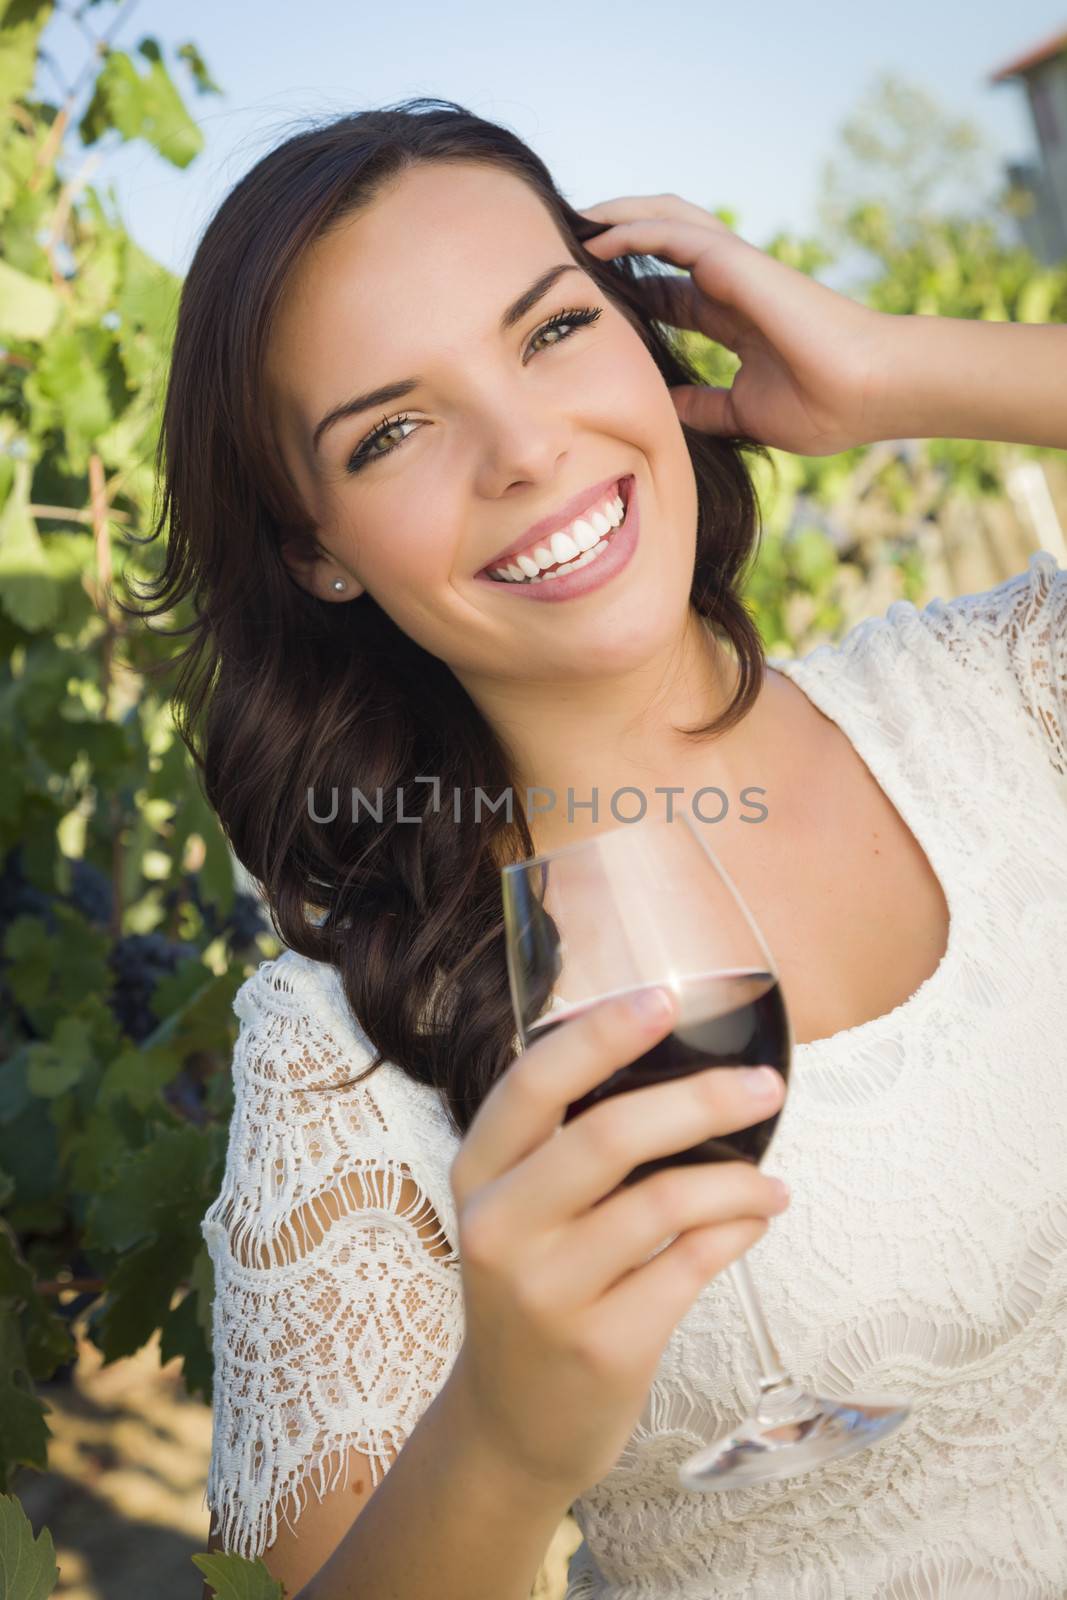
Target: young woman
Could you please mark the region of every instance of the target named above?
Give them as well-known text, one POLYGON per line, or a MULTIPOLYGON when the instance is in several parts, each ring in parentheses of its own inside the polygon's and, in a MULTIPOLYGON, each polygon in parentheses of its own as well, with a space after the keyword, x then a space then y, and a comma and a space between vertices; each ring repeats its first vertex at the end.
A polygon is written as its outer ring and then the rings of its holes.
POLYGON ((625 198, 576 213, 520 140, 448 101, 411 101, 299 134, 265 157, 225 200, 202 240, 182 294, 161 448, 168 547, 150 615, 192 595, 198 616, 177 689, 183 727, 237 856, 263 886, 286 949, 237 994, 236 1099, 224 1185, 203 1223, 215 1266, 215 1431, 209 1491, 219 1546, 257 1554, 300 1600, 521 1600, 571 1505, 586 1536, 569 1574, 569 1600, 1014 1597, 1067 1594, 1067 1189, 1063 1151, 1067 1089, 1067 574, 1046 551, 992 592, 890 610, 802 660, 767 662, 741 594, 759 531, 746 457, 762 443, 816 455, 889 436, 968 436, 1067 446, 1067 330, 876 315, 775 262, 678 197, 625 198), (790 1104, 772 1153, 795 1198, 747 1164, 674 1168, 614 1193, 638 1162, 763 1118, 769 1102, 719 1071, 614 1098, 561 1128, 565 1106, 666 1032, 672 1019, 609 1001, 518 1054, 499 909, 501 865, 620 824, 588 804, 629 784, 662 816, 708 786, 762 789, 763 823, 736 802, 707 834, 774 950, 798 1041, 790 1104), (702 1496, 678 1488, 677 1464, 742 1416, 756 1392, 750 1347, 722 1270, 751 1248, 769 1319, 794 1370, 819 1392, 907 1392, 913 1417, 880 1447, 779 1483, 702 1496), (743 358, 732 390, 705 390, 673 347, 672 326, 704 330, 743 358), (559 805, 473 810, 507 790, 554 791, 559 805), (690 274, 643 276, 654 257, 690 274))

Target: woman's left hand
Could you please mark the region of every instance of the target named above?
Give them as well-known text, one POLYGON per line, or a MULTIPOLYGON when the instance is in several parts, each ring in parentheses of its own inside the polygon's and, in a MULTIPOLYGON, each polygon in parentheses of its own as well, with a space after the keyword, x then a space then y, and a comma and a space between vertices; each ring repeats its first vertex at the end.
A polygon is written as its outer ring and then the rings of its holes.
POLYGON ((654 318, 675 327, 698 331, 732 350, 742 361, 730 388, 684 385, 671 390, 681 422, 710 434, 747 437, 797 454, 828 455, 881 437, 877 413, 881 355, 887 319, 748 244, 708 211, 667 193, 659 196, 617 198, 580 211, 580 215, 612 227, 582 244, 585 251, 601 260, 634 253, 650 254, 689 270, 690 277, 657 274, 638 281, 654 318))

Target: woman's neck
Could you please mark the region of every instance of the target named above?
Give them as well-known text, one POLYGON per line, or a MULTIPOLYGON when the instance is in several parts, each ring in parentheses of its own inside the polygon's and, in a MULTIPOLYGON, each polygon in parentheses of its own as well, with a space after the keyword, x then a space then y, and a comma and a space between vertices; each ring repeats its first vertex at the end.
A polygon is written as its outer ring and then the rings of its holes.
POLYGON ((478 696, 481 708, 509 752, 519 777, 513 807, 526 806, 537 851, 575 842, 639 816, 658 817, 679 809, 684 797, 655 792, 668 787, 721 786, 735 806, 741 787, 760 782, 759 774, 746 768, 752 757, 752 709, 740 723, 711 740, 693 741, 678 730, 709 723, 719 716, 733 697, 738 671, 733 653, 715 638, 705 620, 690 609, 683 638, 668 652, 627 677, 550 686, 527 685, 519 698, 495 688, 478 696))

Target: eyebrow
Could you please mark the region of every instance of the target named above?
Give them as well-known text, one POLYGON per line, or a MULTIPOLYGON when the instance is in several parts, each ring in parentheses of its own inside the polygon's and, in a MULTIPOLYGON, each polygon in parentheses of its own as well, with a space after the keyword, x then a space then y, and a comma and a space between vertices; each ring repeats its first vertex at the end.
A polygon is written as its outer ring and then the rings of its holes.
MULTIPOLYGON (((406 396, 425 381, 422 377, 416 376, 382 386, 352 398, 334 408, 321 419, 315 428, 312 439, 312 450, 316 452, 323 434, 339 421, 367 410, 380 408, 406 396)), ((582 271, 576 263, 568 262, 551 267, 537 278, 504 312, 499 323, 500 332, 505 333, 515 326, 550 290, 562 274, 569 270, 582 271)))

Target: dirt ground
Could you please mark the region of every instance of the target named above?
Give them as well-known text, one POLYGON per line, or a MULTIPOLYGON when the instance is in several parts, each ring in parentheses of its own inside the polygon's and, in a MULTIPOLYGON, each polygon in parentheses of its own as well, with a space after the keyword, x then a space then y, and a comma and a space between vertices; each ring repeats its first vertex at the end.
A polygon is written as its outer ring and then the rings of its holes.
MULTIPOLYGON (((55 1596, 71 1600, 199 1600, 202 1579, 189 1558, 207 1547, 209 1517, 202 1498, 210 1451, 211 1415, 206 1405, 185 1398, 177 1361, 160 1368, 156 1342, 135 1357, 104 1368, 94 1348, 83 1343, 72 1383, 40 1388, 51 1411, 50 1471, 44 1475, 24 1471, 13 1486, 36 1530, 48 1525, 54 1540, 61 1577, 55 1596)), ((557 1530, 531 1600, 563 1600, 568 1560, 581 1540, 576 1524, 568 1517, 557 1530)))

